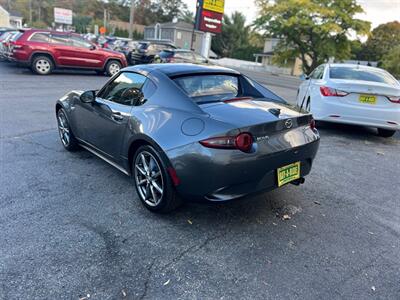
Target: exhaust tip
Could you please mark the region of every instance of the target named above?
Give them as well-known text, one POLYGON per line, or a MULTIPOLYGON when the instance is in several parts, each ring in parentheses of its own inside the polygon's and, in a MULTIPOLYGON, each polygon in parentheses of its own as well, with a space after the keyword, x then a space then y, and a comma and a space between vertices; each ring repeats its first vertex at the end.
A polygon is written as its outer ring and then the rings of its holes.
POLYGON ((300 177, 300 178, 291 182, 291 184, 298 186, 298 185, 303 184, 305 183, 305 179, 304 177, 300 177))

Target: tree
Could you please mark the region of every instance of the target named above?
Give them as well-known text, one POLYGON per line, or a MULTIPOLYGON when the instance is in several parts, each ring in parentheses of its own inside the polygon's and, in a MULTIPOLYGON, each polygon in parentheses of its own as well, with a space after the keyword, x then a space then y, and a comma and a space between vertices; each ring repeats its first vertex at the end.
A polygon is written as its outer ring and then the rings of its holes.
POLYGON ((392 49, 382 57, 382 67, 385 69, 398 79, 400 79, 400 45, 398 45, 398 46, 392 49))
POLYGON ((396 21, 382 24, 375 28, 371 33, 367 41, 361 51, 362 51, 361 55, 364 60, 375 61, 381 61, 382 57, 389 53, 391 49, 395 48, 396 46, 400 45, 400 22, 396 21))
POLYGON ((255 24, 258 28, 264 30, 267 35, 282 39, 275 50, 276 61, 283 62, 298 56, 302 61, 303 67, 303 71, 308 74, 316 67, 330 58, 334 57, 339 60, 349 58, 351 53, 351 45, 348 38, 349 33, 366 34, 370 31, 370 23, 355 18, 355 14, 364 12, 362 7, 354 0, 255 0, 260 10, 260 16, 256 19, 255 24))
POLYGON ((156 15, 156 19, 158 23, 166 22, 170 22, 175 18, 179 18, 181 14, 182 11, 186 11, 187 9, 187 5, 182 1, 184 0, 156 0, 153 5, 155 9, 154 11, 156 15))
POLYGON ((179 20, 190 24, 194 24, 195 20, 195 17, 193 13, 189 10, 184 10, 179 16, 179 20))

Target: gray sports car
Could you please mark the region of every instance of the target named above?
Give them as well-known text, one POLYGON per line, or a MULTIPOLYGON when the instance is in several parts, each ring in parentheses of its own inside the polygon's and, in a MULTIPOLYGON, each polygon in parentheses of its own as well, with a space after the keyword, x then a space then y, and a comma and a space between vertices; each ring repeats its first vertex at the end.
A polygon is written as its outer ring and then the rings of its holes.
POLYGON ((60 137, 64 148, 71 151, 80 147, 85 148, 126 174, 131 175, 139 197, 145 206, 152 211, 166 212, 175 208, 185 199, 191 200, 224 201, 274 189, 290 182, 298 185, 304 182, 304 176, 309 173, 319 145, 319 136, 311 115, 289 105, 282 99, 258 83, 238 72, 227 68, 186 64, 151 64, 125 68, 113 77, 98 91, 72 91, 57 101, 56 112, 60 137))

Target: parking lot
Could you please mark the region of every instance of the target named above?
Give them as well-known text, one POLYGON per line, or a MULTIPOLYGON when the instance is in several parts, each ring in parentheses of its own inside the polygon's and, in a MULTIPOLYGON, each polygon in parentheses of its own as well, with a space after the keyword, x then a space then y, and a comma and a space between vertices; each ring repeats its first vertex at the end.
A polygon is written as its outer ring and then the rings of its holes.
MULTIPOLYGON (((374 129, 344 125, 320 124, 321 144, 312 172, 301 187, 290 185, 266 194, 218 205, 189 203, 169 215, 154 215, 144 208, 137 197, 131 179, 87 151, 71 153, 64 150, 58 136, 54 108, 55 100, 71 89, 89 90, 101 87, 109 78, 93 73, 61 72, 45 77, 32 74, 29 70, 1 62, 0 72, 0 299, 246 299, 350 299, 400 299, 400 134, 388 139, 378 137, 374 129)), ((255 73, 248 73, 293 103, 296 92, 296 80, 255 73)))

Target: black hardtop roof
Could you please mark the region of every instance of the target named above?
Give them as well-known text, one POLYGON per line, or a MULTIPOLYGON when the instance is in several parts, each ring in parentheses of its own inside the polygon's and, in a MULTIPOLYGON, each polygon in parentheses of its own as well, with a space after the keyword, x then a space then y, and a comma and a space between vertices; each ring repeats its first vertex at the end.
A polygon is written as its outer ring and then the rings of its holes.
POLYGON ((127 71, 138 72, 143 73, 152 73, 153 71, 157 71, 161 72, 170 77, 180 76, 184 75, 201 74, 210 74, 214 73, 219 74, 219 73, 226 74, 238 75, 241 73, 232 69, 217 66, 201 65, 196 64, 184 63, 171 63, 166 64, 155 64, 139 65, 128 67, 123 70, 127 71))

